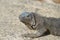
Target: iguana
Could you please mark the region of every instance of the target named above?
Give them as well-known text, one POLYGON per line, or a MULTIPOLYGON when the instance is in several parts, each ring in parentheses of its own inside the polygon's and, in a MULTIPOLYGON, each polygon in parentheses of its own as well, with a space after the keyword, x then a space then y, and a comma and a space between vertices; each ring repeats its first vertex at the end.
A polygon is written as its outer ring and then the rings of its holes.
POLYGON ((35 30, 37 32, 33 33, 24 34, 25 37, 35 37, 33 38, 38 37, 44 35, 44 34, 48 29, 50 33, 50 34, 58 36, 60 36, 60 18, 47 17, 45 17, 39 14, 31 12, 23 12, 19 17, 20 21, 26 25, 30 30, 35 30))

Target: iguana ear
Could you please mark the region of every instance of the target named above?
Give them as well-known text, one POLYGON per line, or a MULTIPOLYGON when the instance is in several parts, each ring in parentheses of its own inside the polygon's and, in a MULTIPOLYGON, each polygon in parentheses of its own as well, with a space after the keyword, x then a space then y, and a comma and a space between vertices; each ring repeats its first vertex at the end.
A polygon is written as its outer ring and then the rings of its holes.
POLYGON ((36 29, 36 17, 35 13, 32 13, 32 17, 31 26, 33 29, 36 29))
POLYGON ((35 21, 35 17, 34 13, 30 14, 32 15, 31 19, 32 18, 31 22, 31 26, 36 24, 35 21))

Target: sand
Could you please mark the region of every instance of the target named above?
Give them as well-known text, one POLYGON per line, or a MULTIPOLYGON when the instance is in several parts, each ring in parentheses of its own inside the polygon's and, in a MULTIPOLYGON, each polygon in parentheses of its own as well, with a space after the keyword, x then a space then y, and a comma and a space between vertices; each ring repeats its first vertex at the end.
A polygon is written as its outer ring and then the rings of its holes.
POLYGON ((60 5, 56 4, 57 5, 53 4, 49 4, 49 3, 44 4, 44 2, 41 6, 41 3, 39 1, 33 0, 0 0, 0 40, 60 40, 60 38, 56 36, 50 35, 45 36, 37 38, 34 38, 34 39, 22 37, 21 35, 25 33, 30 32, 30 31, 24 24, 20 22, 19 17, 19 15, 23 12, 27 11, 28 12, 35 12, 47 17, 51 17, 60 18, 60 5))

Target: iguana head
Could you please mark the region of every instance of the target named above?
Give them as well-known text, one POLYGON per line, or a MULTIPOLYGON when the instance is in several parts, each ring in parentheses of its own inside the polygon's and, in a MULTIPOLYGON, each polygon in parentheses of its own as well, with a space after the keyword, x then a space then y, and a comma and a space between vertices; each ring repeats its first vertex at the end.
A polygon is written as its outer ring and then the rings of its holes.
POLYGON ((28 28, 33 29, 33 27, 31 26, 35 25, 34 13, 32 12, 23 12, 19 17, 20 21, 24 23, 24 24, 28 26, 28 28))

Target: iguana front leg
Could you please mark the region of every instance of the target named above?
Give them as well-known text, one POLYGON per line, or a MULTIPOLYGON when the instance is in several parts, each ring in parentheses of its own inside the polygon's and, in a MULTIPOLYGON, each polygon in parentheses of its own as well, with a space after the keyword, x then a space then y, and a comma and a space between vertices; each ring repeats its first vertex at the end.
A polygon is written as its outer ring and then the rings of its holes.
POLYGON ((45 28, 41 28, 41 29, 31 33, 24 34, 21 36, 25 37, 36 38, 42 36, 46 31, 46 29, 45 28))

